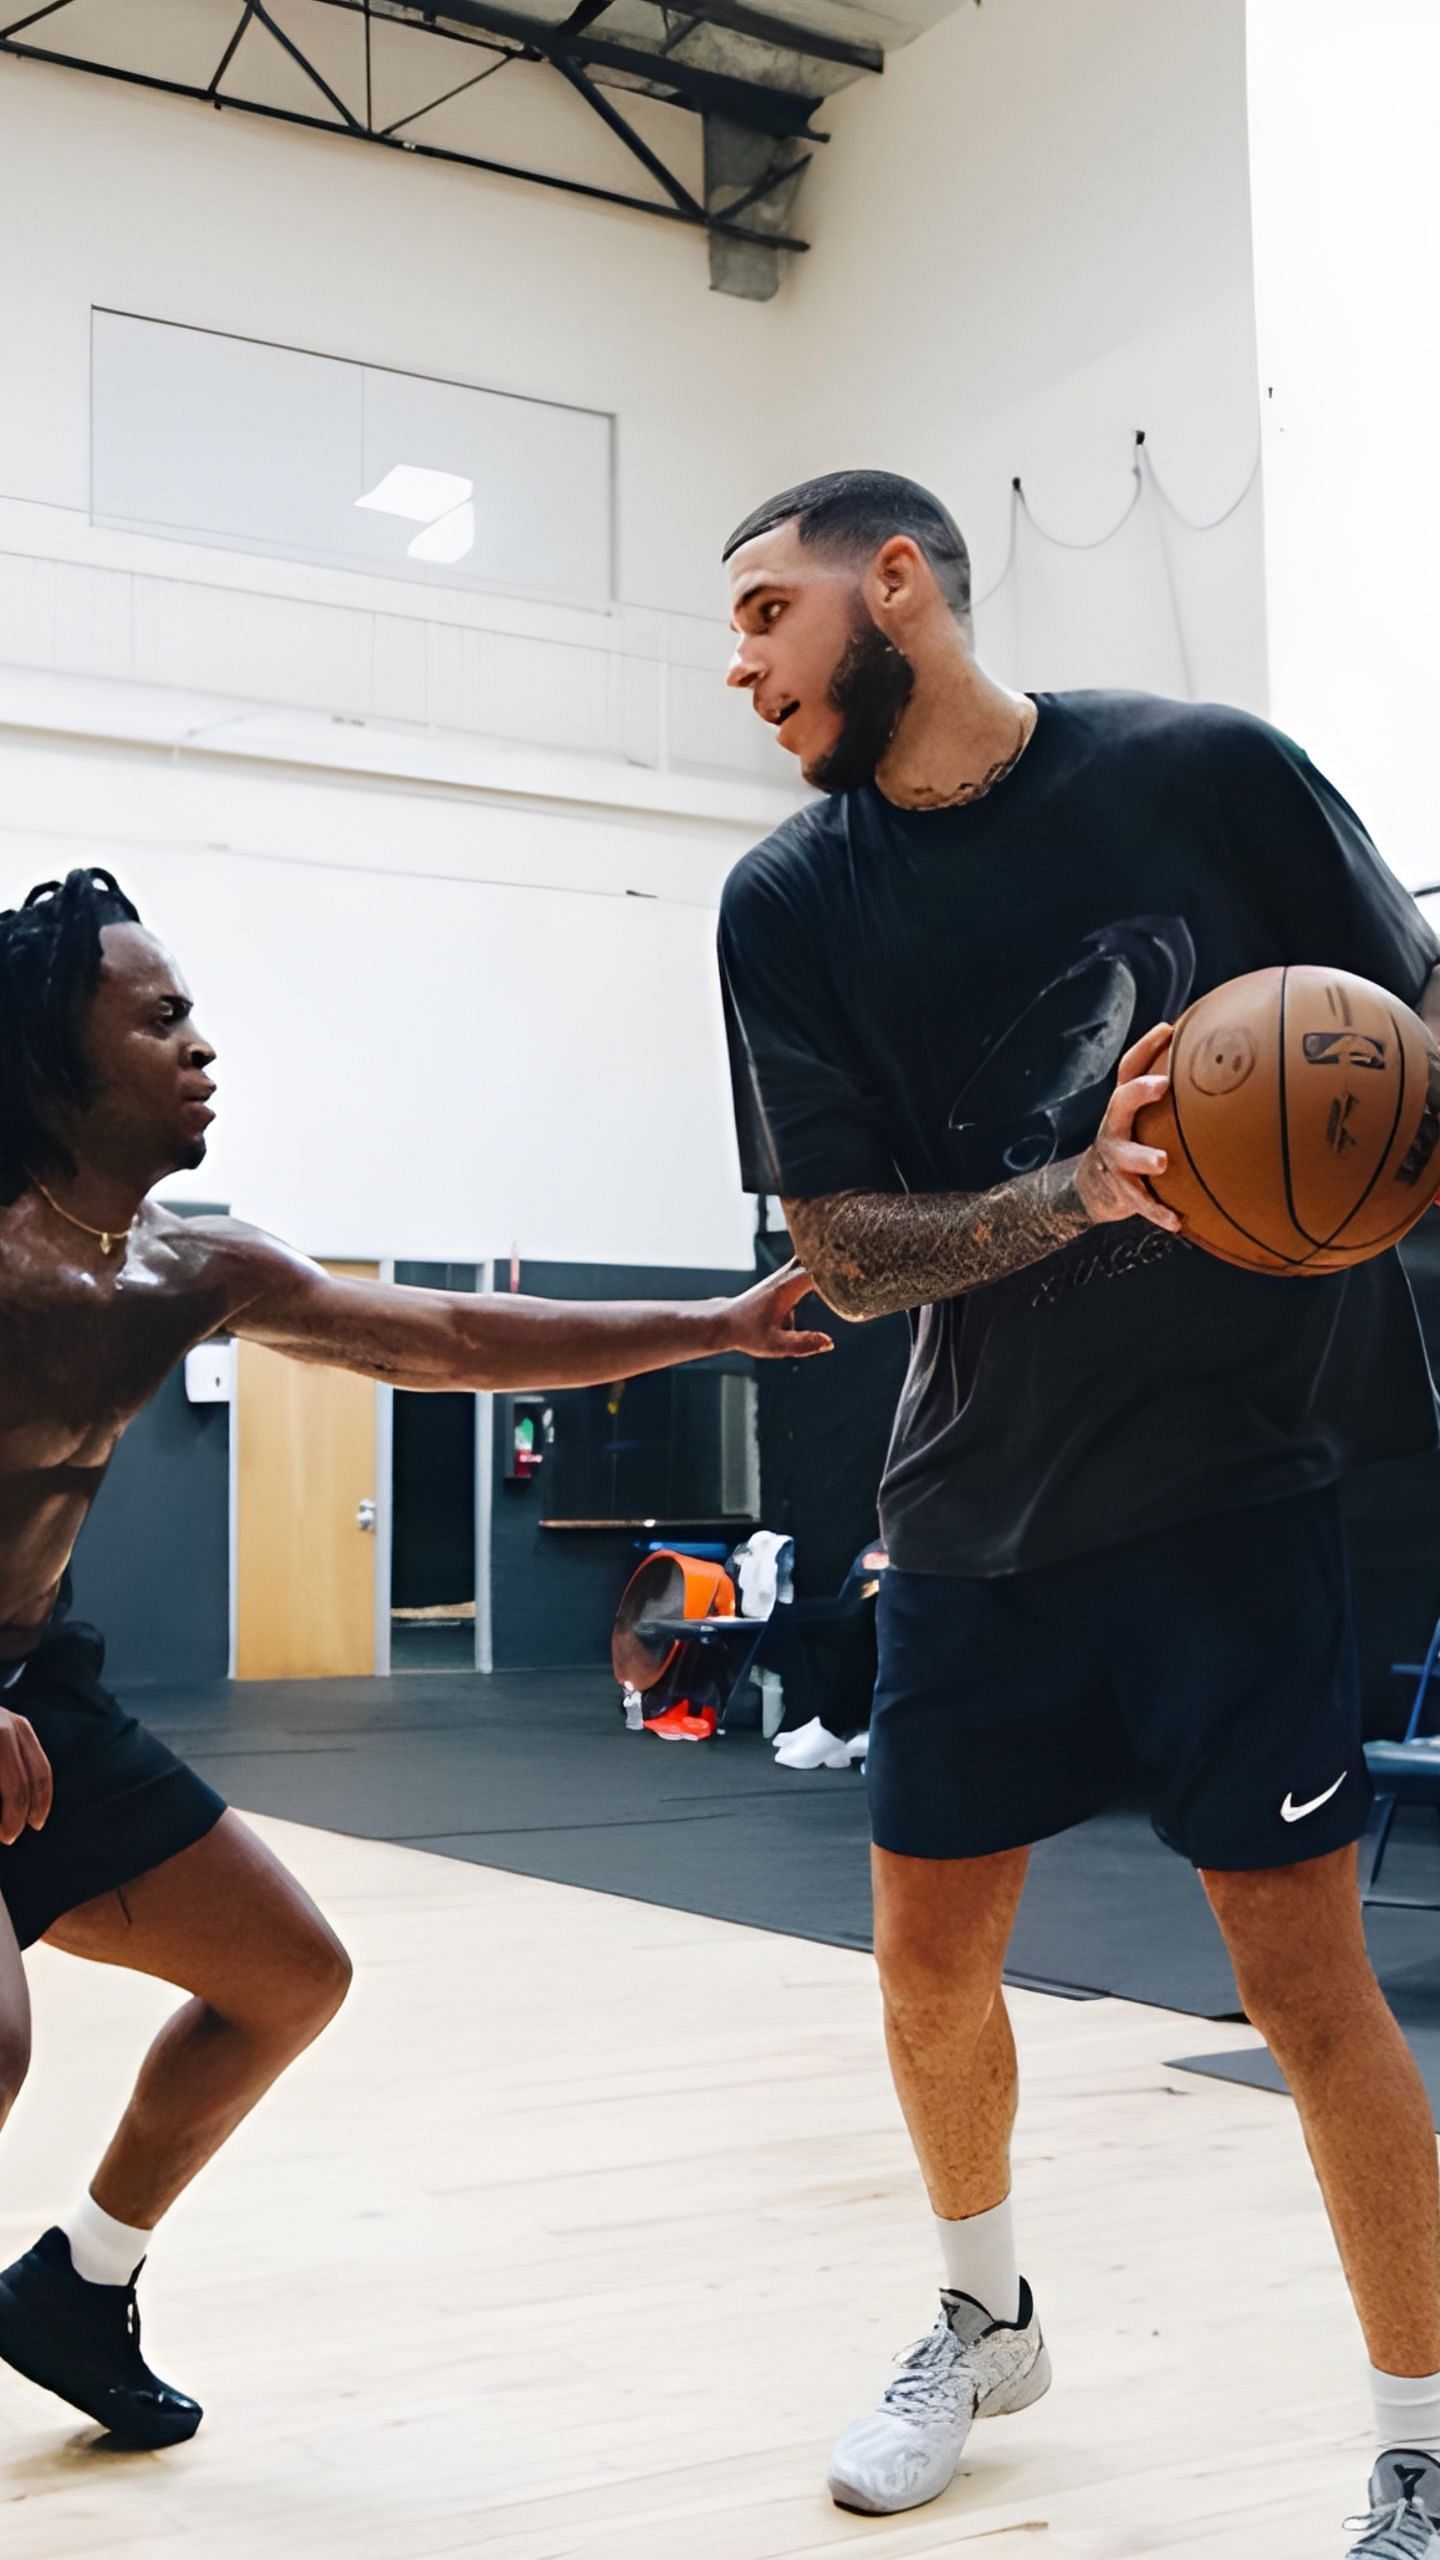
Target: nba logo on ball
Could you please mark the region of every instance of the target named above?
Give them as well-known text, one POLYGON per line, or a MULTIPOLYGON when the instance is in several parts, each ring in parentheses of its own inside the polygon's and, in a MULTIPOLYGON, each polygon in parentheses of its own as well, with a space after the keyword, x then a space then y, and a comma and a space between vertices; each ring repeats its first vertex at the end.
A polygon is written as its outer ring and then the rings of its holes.
POLYGON ((1137 1136, 1168 1153, 1167 1171, 1150 1186, 1182 1218, 1188 1239, 1243 1269, 1280 1274, 1334 1272, 1386 1250, 1419 1221, 1440 1186, 1440 1052, 1417 1016, 1387 990, 1350 974, 1308 965, 1254 972, 1210 992, 1180 1017, 1170 1046, 1168 1095, 1137 1115, 1137 1136))

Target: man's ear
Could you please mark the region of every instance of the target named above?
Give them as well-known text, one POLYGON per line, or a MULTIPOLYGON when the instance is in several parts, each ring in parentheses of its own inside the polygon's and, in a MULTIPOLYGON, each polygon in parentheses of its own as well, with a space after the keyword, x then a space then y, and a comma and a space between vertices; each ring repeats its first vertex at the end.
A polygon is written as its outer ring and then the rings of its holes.
POLYGON ((918 597, 923 583, 934 578, 918 545, 908 535, 898 534, 889 539, 876 554, 869 574, 874 600, 891 609, 918 597))

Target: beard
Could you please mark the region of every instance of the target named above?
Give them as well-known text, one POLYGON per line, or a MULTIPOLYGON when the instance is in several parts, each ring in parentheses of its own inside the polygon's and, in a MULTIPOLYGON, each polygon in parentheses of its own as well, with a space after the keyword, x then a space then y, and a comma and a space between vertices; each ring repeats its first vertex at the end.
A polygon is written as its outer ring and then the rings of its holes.
POLYGON ((851 638, 835 669, 826 695, 830 705, 841 713, 841 730, 830 751, 804 773, 806 781, 824 793, 836 794, 870 783, 894 736, 914 688, 916 672, 907 658, 881 633, 862 605, 857 604, 851 638))

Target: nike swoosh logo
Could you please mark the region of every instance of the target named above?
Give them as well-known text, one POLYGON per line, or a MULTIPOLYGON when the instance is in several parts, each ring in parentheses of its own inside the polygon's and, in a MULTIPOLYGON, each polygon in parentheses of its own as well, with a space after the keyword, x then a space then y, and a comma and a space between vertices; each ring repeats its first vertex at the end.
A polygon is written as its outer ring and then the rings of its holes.
POLYGON ((1288 1792, 1281 1809, 1282 1819, 1288 1823, 1296 1822, 1320 1809, 1336 1795, 1345 1782, 1348 1772, 1344 1772, 1329 1788, 1306 1803, 1296 1805, 1288 1792))

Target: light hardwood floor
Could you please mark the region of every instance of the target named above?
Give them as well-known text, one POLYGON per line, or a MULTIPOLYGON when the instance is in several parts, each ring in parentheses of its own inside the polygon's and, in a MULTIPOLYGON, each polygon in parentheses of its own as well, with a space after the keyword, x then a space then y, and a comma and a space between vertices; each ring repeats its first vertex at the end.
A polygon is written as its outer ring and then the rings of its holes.
MULTIPOLYGON (((111 2455, 57 2403, 0 2373, 0 2548, 6 2560, 152 2560, 422 2560, 477 2552, 513 2560, 830 2560, 1031 2549, 1054 2560, 1307 2560, 1338 2553, 1368 2467, 1362 2361, 1289 2102, 1167 2070, 1166 2056, 1237 2045, 1246 2032, 1120 2003, 1015 1997, 1027 2092, 1018 2153, 1026 2255, 1056 2352, 1057 2386, 1035 2412, 977 2429, 962 2479, 937 2505, 891 2521, 844 2517, 823 2493, 828 2440, 886 2379, 889 2357, 934 2316, 931 2242, 923 2199, 883 2068, 872 1966, 860 1955, 270 1821, 259 1825, 335 1917, 359 1963, 352 2003, 172 2216, 143 2285, 147 2351, 210 2411, 194 2445, 163 2457, 111 2455)), ((35 2072, 0 2146, 0 2251, 14 2255, 83 2185, 165 1993, 38 1950, 31 1960, 37 2015, 35 2072)))

